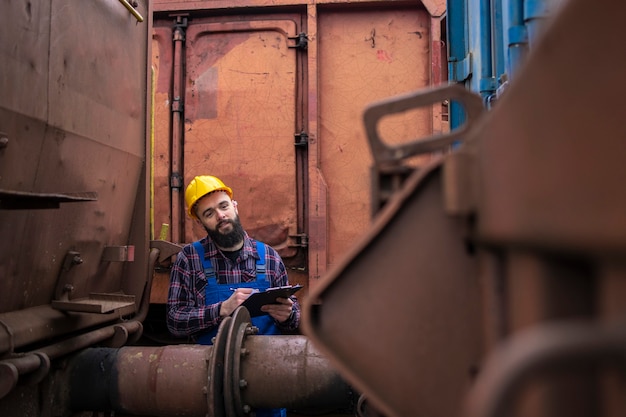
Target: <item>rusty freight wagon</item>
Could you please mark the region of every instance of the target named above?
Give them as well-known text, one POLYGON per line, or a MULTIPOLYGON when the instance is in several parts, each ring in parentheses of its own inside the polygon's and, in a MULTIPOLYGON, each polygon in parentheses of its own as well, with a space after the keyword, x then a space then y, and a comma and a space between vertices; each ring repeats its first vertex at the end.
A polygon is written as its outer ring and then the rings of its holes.
POLYGON ((0 417, 152 416, 254 417, 256 408, 286 407, 289 415, 355 415, 360 417, 623 416, 626 412, 624 363, 626 344, 626 136, 620 116, 624 111, 626 52, 617 33, 626 3, 608 0, 463 0, 333 1, 2 0, 0 8, 0 417), (212 346, 200 346, 167 334, 164 321, 170 266, 180 247, 204 234, 185 214, 183 188, 197 174, 216 174, 234 189, 245 229, 277 249, 288 267, 290 282, 306 287, 298 295, 304 309, 300 335, 258 336, 245 307, 223 320, 212 346))

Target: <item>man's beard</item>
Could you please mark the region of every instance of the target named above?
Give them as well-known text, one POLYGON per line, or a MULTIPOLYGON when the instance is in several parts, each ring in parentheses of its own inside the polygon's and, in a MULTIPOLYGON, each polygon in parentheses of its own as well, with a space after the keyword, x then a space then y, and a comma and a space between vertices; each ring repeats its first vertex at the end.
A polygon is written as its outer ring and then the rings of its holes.
POLYGON ((205 226, 205 229, 210 237, 219 248, 230 248, 242 242, 245 235, 245 233, 238 216, 236 216, 234 220, 225 220, 217 224, 215 229, 213 230, 205 226), (225 223, 228 223, 232 225, 232 230, 226 233, 221 233, 218 228, 225 223))

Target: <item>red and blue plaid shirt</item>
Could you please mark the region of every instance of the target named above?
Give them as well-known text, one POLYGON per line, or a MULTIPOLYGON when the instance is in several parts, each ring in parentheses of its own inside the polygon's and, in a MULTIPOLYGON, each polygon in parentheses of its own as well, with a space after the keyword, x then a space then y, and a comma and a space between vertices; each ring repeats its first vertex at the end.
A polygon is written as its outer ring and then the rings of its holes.
MULTIPOLYGON (((205 306, 205 289, 207 282, 199 255, 191 243, 183 247, 172 267, 167 305, 167 327, 172 334, 179 337, 192 336, 202 331, 210 330, 219 325, 223 318, 219 314, 221 302, 205 306)), ((221 284, 230 284, 248 282, 256 280, 256 261, 259 257, 254 241, 246 234, 243 247, 235 263, 226 257, 207 236, 200 241, 205 251, 205 256, 209 257, 214 268, 217 282, 221 284)), ((274 249, 266 244, 266 277, 272 287, 289 285, 287 272, 280 256, 274 249)), ((276 323, 280 330, 286 333, 294 333, 298 327, 300 320, 300 309, 296 297, 292 296, 294 313, 285 323, 276 323)))

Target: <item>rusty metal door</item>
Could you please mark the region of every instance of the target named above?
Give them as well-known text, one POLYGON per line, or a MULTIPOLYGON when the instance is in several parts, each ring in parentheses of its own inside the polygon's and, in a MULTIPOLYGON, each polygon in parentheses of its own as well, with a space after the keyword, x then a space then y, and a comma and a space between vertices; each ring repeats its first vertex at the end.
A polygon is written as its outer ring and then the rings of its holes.
POLYGON ((301 31, 299 15, 282 15, 251 16, 226 16, 207 18, 172 16, 171 20, 160 20, 155 24, 153 54, 156 84, 155 93, 155 137, 154 218, 155 236, 162 224, 170 225, 168 239, 181 243, 191 242, 207 235, 201 227, 185 215, 184 188, 195 175, 215 174, 233 189, 243 226, 251 236, 269 244, 278 250, 287 265, 294 269, 304 269, 306 258, 298 248, 303 222, 303 181, 297 174, 304 169, 299 163, 298 133, 302 131, 302 101, 299 97, 299 59, 298 36, 301 31))
MULTIPOLYGON (((281 250, 288 244, 288 235, 296 235, 296 163, 294 147, 294 135, 296 131, 296 50, 289 47, 289 38, 297 35, 297 24, 291 20, 260 20, 190 24, 187 31, 184 142, 184 183, 186 184, 196 175, 205 173, 217 175, 234 190, 234 197, 239 204, 242 221, 248 232, 281 250)), ((206 232, 194 222, 186 222, 185 238, 189 240, 204 236, 206 232)))

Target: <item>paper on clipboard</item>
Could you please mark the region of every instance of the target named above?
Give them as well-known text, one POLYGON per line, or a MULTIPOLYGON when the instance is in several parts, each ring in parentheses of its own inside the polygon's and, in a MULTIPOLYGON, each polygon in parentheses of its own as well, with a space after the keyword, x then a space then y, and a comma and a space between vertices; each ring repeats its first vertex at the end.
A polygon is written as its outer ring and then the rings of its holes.
POLYGON ((257 292, 250 295, 241 305, 242 306, 246 307, 249 312, 251 317, 255 317, 266 313, 260 310, 263 305, 270 304, 275 304, 277 298, 288 298, 302 288, 304 288, 300 285, 291 286, 273 287, 261 292, 257 292))

